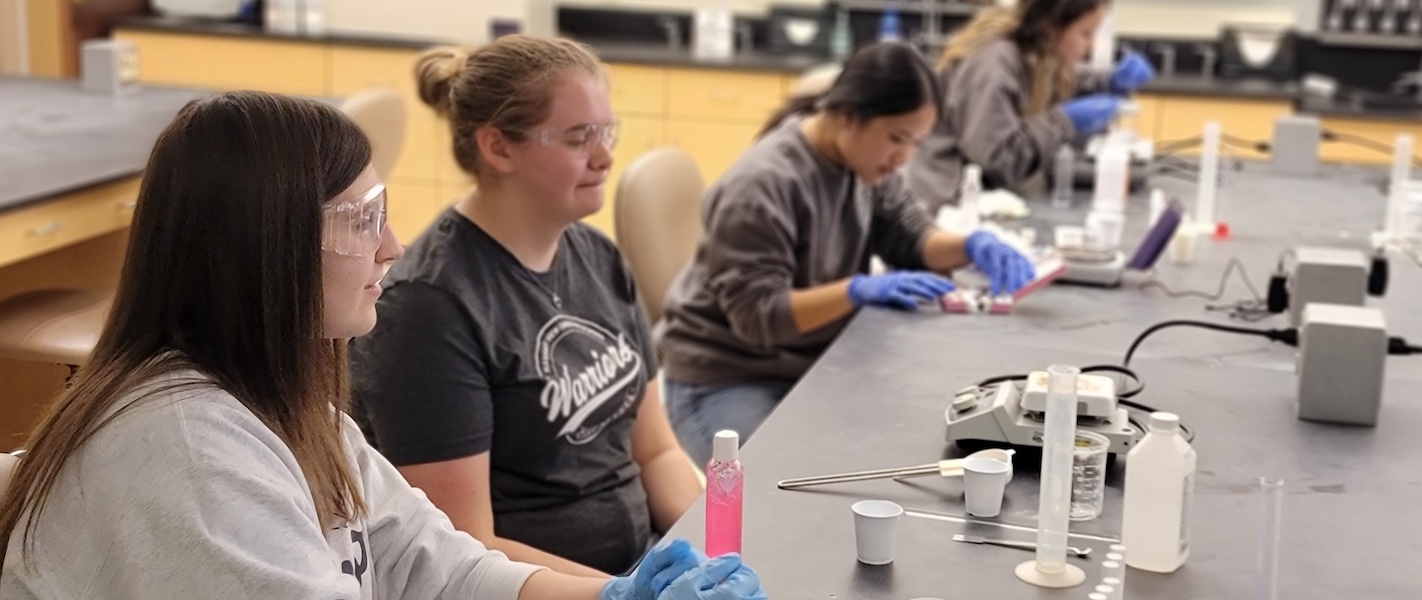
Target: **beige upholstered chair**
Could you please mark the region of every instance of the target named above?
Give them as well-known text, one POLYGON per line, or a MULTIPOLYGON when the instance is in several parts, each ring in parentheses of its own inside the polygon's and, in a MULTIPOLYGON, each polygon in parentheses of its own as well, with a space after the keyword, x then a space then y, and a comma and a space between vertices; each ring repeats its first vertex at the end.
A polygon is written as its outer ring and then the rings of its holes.
POLYGON ((649 322, 655 322, 661 317, 663 299, 673 279, 693 255, 701 233, 700 198, 704 184, 696 164, 689 154, 678 148, 666 147, 652 150, 636 158, 622 173, 615 195, 614 226, 618 243, 632 270, 649 322))
POLYGON ((107 318, 112 301, 112 293, 70 289, 44 289, 21 294, 0 302, 0 356, 18 359, 69 365, 72 370, 87 362, 107 318))
POLYGON ((403 99, 394 91, 383 89, 371 89, 352 95, 341 104, 341 110, 359 126, 369 139, 372 146, 372 163, 380 177, 389 177, 392 168, 399 156, 403 146, 405 135, 405 108, 403 99))

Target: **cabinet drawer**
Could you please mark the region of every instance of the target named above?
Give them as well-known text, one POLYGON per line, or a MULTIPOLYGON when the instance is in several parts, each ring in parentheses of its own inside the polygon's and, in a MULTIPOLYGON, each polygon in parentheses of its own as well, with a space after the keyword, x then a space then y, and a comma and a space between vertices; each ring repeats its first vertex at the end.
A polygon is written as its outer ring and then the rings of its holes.
POLYGON ((757 124, 711 123, 688 121, 669 121, 666 128, 666 134, 669 145, 681 147, 693 156, 704 181, 708 186, 714 181, 749 148, 761 126, 757 124))
POLYGON ((226 37, 117 30, 112 37, 133 43, 138 51, 141 80, 146 83, 220 90, 248 89, 279 93, 315 96, 325 96, 327 76, 326 62, 327 50, 320 44, 268 40, 250 40, 226 37))
POLYGON ((669 116, 734 120, 746 123, 762 123, 783 104, 782 80, 779 76, 711 70, 673 69, 668 74, 669 116))
POLYGON ((74 193, 61 198, 0 213, 0 266, 12 264, 71 244, 124 228, 130 223, 139 187, 139 178, 134 178, 104 185, 74 193))
POLYGON ((1422 125, 1411 123, 1354 120, 1330 118, 1324 118, 1321 124, 1324 130, 1337 133, 1341 135, 1361 139, 1357 142, 1343 141, 1325 141, 1320 143, 1320 161, 1366 164, 1391 164, 1392 160, 1391 153, 1383 152, 1381 147, 1371 148, 1365 146, 1395 146, 1397 134, 1408 134, 1414 137, 1414 155, 1418 140, 1422 140, 1422 125))
MULTIPOLYGON (((1205 122, 1213 120, 1220 123, 1223 134, 1249 141, 1266 141, 1271 140, 1276 117, 1292 113, 1292 105, 1286 101, 1217 100, 1213 99, 1163 96, 1157 107, 1159 111, 1158 142, 1166 142, 1190 138, 1202 135, 1205 122)), ((1264 156, 1252 149, 1226 144, 1229 153, 1248 158, 1256 158, 1264 156)), ((1183 154, 1198 154, 1198 146, 1181 152, 1183 154)))
POLYGON ((610 100, 614 113, 620 116, 626 114, 646 116, 660 116, 666 114, 666 69, 651 67, 610 64, 606 65, 610 100))
POLYGON ((337 97, 345 97, 370 89, 389 89, 397 92, 404 101, 406 117, 405 137, 401 152, 391 172, 379 174, 387 178, 411 178, 432 181, 439 179, 437 151, 445 149, 436 147, 436 130, 445 126, 434 111, 419 99, 414 77, 414 65, 419 51, 361 48, 334 46, 331 51, 331 94, 337 97))
POLYGON ((410 245, 432 222, 445 205, 441 201, 442 188, 438 184, 414 183, 395 180, 387 183, 389 225, 402 245, 410 245))

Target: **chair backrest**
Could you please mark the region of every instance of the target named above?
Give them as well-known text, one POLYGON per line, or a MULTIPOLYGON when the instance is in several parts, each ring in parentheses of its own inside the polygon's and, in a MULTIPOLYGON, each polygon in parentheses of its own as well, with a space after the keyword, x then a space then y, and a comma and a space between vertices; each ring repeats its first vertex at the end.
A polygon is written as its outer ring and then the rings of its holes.
POLYGON ((617 185, 614 203, 614 227, 619 247, 631 267, 649 322, 655 322, 661 317, 663 300, 673 279, 693 255, 701 233, 700 198, 704 185, 699 171, 691 156, 679 148, 666 147, 652 150, 636 158, 624 170, 617 185))
POLYGON ((809 96, 816 96, 825 92, 832 86, 842 69, 841 65, 834 63, 809 68, 797 80, 791 90, 789 96, 795 98, 809 96))
POLYGON ((2 496, 10 482, 15 468, 19 461, 18 457, 5 453, 0 453, 0 496, 2 496))
POLYGON ((387 178, 402 149, 405 136, 405 108, 403 99, 396 92, 385 89, 370 89, 351 95, 341 105, 341 110, 357 124, 369 139, 372 147, 372 162, 379 176, 387 178))

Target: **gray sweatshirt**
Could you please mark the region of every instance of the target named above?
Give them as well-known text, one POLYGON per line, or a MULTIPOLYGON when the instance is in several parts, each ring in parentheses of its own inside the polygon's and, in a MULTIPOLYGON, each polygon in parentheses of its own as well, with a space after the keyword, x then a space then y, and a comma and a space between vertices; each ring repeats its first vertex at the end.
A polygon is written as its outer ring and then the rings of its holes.
MULTIPOLYGON (((963 167, 968 163, 982 167, 984 189, 1015 188, 1048 165, 1063 144, 1072 143, 1076 137, 1075 128, 1062 112, 1053 107, 1032 116, 1022 116, 1032 86, 1022 55, 1015 43, 1004 38, 985 45, 980 51, 938 73, 944 99, 944 111, 933 132, 923 143, 907 168, 909 185, 934 215, 942 205, 957 203, 963 167)), ((1077 92, 1099 91, 1106 87, 1105 75, 1082 71, 1077 78, 1077 92)))
MULTIPOLYGON (((33 570, 23 563, 20 551, 24 520, 11 537, 0 577, 0 598, 7 600, 217 598, 331 600, 515 599, 525 580, 540 567, 511 562, 450 525, 450 521, 365 442, 355 424, 345 417, 343 431, 349 465, 369 509, 366 518, 322 532, 302 470, 285 444, 234 397, 214 387, 159 393, 101 428, 63 467, 33 536, 33 570)), ((192 371, 155 379, 204 381, 192 371)))
POLYGON ((673 379, 690 383, 732 383, 760 379, 797 380, 839 334, 847 318, 805 334, 798 333, 788 303, 792 290, 814 287, 868 271, 870 255, 878 255, 892 267, 923 270, 922 243, 933 226, 929 214, 912 195, 898 173, 871 187, 845 168, 829 162, 809 145, 799 130, 801 117, 787 120, 755 143, 704 194, 702 200, 703 235, 693 258, 670 287, 665 305, 665 317, 656 330, 665 373, 673 379))

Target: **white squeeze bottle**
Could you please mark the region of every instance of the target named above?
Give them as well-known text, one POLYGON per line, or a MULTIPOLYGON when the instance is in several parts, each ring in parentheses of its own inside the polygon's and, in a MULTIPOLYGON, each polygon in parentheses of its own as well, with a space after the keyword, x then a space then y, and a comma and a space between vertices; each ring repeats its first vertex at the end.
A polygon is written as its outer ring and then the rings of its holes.
POLYGON ((1181 434, 1178 415, 1157 411, 1151 415, 1148 434, 1127 454, 1122 533, 1122 542, 1129 550, 1126 556, 1126 565, 1138 569, 1162 573, 1173 572, 1183 565, 1189 553, 1189 521, 1197 454, 1181 434))

